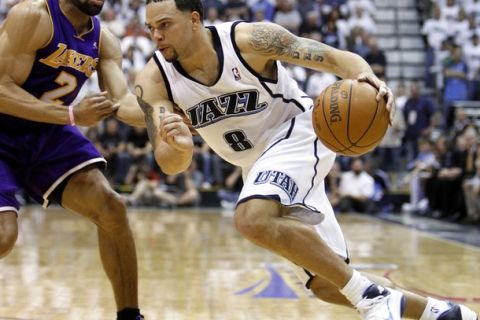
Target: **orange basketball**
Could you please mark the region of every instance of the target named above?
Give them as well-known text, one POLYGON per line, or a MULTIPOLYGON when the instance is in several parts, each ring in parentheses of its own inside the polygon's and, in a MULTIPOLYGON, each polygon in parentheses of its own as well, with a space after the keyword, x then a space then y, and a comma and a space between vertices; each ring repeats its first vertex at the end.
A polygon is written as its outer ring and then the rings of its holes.
POLYGON ((346 79, 338 81, 326 88, 316 100, 312 116, 313 126, 316 134, 326 147, 339 154, 349 156, 358 156, 366 153, 372 150, 380 143, 386 132, 389 122, 389 114, 385 107, 385 100, 376 101, 377 90, 371 85, 365 82, 359 82, 355 80, 346 79))

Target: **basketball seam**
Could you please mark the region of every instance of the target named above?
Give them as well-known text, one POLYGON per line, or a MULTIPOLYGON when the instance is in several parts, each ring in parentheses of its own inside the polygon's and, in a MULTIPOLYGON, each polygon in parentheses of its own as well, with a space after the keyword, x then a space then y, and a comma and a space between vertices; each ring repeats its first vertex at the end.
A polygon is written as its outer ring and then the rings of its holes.
MULTIPOLYGON (((379 101, 377 101, 376 106, 375 113, 374 111, 373 118, 372 116, 369 124, 361 136, 354 142, 351 141, 349 136, 349 132, 347 131, 347 138, 352 145, 353 146, 360 147, 360 148, 362 147, 357 145, 357 144, 368 132, 372 126, 375 121, 376 116, 378 112, 378 107, 379 101)), ((350 110, 350 103, 349 105, 349 112, 350 110)), ((349 129, 349 125, 348 128, 347 126, 348 130, 349 129)), ((350 97, 351 99, 351 96, 350 97)))
MULTIPOLYGON (((327 124, 327 127, 333 137, 338 143, 341 147, 348 149, 350 147, 345 146, 344 144, 340 142, 330 127, 328 120, 325 113, 325 110, 324 105, 325 107, 324 101, 326 94, 324 94, 322 98, 322 112, 324 116, 325 123, 327 124)), ((337 151, 334 152, 338 152, 338 147, 335 147, 332 144, 327 142, 327 144, 328 144, 336 149, 337 151)), ((345 80, 342 80, 340 84, 341 85, 345 80)), ((331 97, 331 93, 330 91, 330 95, 331 97)), ((323 140, 322 138, 322 142, 324 142, 323 140)))

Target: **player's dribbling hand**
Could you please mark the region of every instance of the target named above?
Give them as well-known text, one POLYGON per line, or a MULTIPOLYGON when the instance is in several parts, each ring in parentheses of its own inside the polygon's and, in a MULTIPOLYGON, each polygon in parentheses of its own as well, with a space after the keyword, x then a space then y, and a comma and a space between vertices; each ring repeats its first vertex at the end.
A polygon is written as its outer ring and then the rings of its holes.
POLYGON ((396 110, 395 98, 391 89, 387 86, 385 82, 379 79, 378 77, 371 73, 361 73, 357 78, 357 80, 363 82, 367 82, 376 88, 378 92, 376 99, 378 102, 381 99, 386 99, 386 108, 389 113, 389 118, 390 125, 392 125, 394 117, 396 110))
POLYGON ((111 101, 107 96, 107 92, 102 92, 89 95, 84 98, 76 105, 73 108, 75 123, 80 126, 90 126, 95 124, 105 118, 115 113, 118 108, 119 108, 119 104, 111 101))
POLYGON ((181 116, 173 113, 169 113, 164 115, 161 117, 159 134, 162 140, 168 144, 175 149, 182 151, 187 151, 193 149, 193 144, 192 135, 188 126, 184 122, 181 116))

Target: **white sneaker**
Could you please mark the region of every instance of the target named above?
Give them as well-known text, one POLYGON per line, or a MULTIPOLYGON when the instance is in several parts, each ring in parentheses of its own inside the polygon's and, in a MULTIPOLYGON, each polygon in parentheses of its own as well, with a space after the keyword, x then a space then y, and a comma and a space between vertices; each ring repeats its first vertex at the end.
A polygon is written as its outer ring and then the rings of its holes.
POLYGON ((449 302, 447 302, 450 307, 451 308, 447 310, 442 313, 438 316, 437 320, 478 320, 478 318, 475 312, 463 305, 460 305, 449 302))
POLYGON ((363 295, 363 299, 355 306, 356 308, 362 316, 364 320, 401 320, 403 312, 405 301, 403 294, 399 291, 382 287, 378 285, 373 284, 368 288, 366 289, 363 295))

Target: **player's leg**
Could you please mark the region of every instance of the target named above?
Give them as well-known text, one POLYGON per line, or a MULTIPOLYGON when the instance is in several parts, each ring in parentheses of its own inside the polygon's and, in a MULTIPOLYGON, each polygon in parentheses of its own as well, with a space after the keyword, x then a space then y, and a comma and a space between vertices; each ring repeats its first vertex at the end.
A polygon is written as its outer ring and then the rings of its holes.
POLYGON ((104 268, 112 284, 117 305, 119 311, 126 310, 130 315, 124 319, 140 319, 132 314, 138 314, 137 275, 137 261, 134 240, 128 222, 125 206, 120 197, 110 186, 103 174, 95 167, 88 167, 73 174, 66 185, 62 197, 62 205, 86 217, 97 225, 100 254, 104 268))
POLYGON ((277 201, 261 199, 253 199, 240 203, 237 207, 234 218, 237 230, 246 238, 257 245, 277 253, 298 265, 313 272, 318 275, 328 275, 331 282, 338 288, 343 288, 352 276, 352 270, 338 255, 334 253, 318 235, 313 227, 302 222, 287 217, 288 210, 277 201))
POLYGON ((21 206, 15 196, 16 191, 20 189, 20 185, 13 173, 14 171, 11 166, 11 163, 0 159, 0 258, 2 258, 10 253, 14 246, 18 235, 18 228, 17 215, 21 206))
POLYGON ((5 257, 13 248, 15 244, 18 234, 17 213, 11 209, 6 210, 6 207, 3 207, 4 211, 2 211, 2 207, 0 203, 0 258, 5 257))

